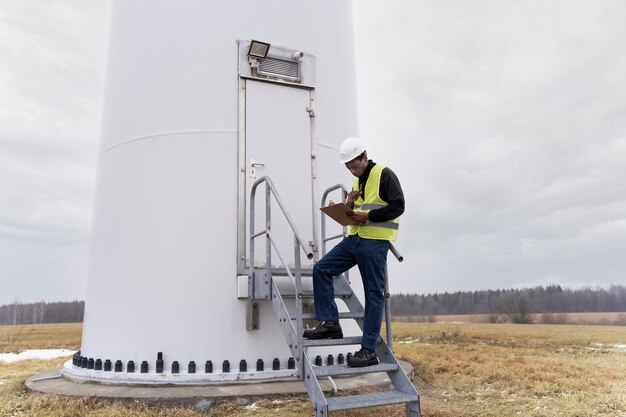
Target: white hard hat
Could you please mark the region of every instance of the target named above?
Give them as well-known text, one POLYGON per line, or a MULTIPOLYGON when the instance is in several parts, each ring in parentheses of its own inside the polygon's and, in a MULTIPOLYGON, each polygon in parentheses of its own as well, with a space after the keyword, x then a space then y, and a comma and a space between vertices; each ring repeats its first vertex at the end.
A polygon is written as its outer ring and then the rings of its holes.
POLYGON ((354 159, 363 153, 366 149, 365 143, 359 138, 355 137, 348 137, 341 143, 340 148, 340 163, 346 163, 354 159))

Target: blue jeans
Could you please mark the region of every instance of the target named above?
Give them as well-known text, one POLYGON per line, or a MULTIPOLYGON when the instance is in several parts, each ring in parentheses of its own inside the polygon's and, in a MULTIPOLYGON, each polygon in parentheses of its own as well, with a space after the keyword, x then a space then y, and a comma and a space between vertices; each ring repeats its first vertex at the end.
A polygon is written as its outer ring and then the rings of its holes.
POLYGON ((384 294, 386 259, 389 246, 389 242, 385 240, 377 240, 360 238, 357 234, 344 239, 314 265, 313 274, 314 298, 317 319, 321 321, 334 321, 339 319, 337 306, 334 299, 333 277, 340 275, 357 264, 364 284, 365 306, 362 346, 366 348, 374 350, 380 333, 384 303, 384 294))

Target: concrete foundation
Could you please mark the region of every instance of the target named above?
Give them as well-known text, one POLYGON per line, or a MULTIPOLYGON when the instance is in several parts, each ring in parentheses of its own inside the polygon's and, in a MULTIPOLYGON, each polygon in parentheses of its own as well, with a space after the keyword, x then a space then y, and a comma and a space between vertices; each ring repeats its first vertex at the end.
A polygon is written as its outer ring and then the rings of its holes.
MULTIPOLYGON (((307 395, 304 385, 301 381, 262 382, 216 385, 187 385, 183 386, 169 385, 153 386, 121 385, 111 385, 89 382, 77 383, 63 377, 59 368, 33 376, 26 381, 27 388, 30 392, 75 397, 94 397, 114 401, 141 401, 151 405, 172 406, 184 406, 203 411, 224 400, 235 400, 242 404, 250 403, 253 399, 266 398, 273 398, 282 396, 307 395)), ((320 379, 320 385, 325 392, 332 392, 334 388, 333 381, 338 391, 344 391, 358 388, 389 385, 390 381, 385 373, 377 373, 345 378, 338 378, 331 381, 325 378, 320 379)), ((402 367, 405 373, 411 377, 415 368, 409 363, 400 361, 402 367)))

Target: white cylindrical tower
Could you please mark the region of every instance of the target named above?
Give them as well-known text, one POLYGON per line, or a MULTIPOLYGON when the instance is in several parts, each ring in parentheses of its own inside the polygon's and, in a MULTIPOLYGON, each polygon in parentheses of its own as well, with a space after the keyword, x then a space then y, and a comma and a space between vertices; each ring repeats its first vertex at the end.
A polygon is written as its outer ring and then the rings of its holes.
MULTIPOLYGON (((269 175, 303 238, 319 248, 319 199, 325 189, 339 182, 349 185, 352 180, 333 149, 344 138, 358 133, 351 1, 324 0, 315 2, 291 1, 118 0, 113 1, 103 124, 97 178, 81 356, 65 366, 63 373, 70 378, 124 383, 219 382, 295 377, 289 363, 290 352, 270 305, 261 301, 258 320, 251 326, 248 295, 250 190, 255 180, 269 175), (266 59, 250 56, 253 38, 271 44, 266 59), (264 363, 263 371, 255 372, 258 360, 264 363), (209 360, 213 372, 204 372, 209 360)), ((273 236, 290 264, 294 260, 293 238, 275 205, 271 206, 273 236)), ((264 190, 257 193, 256 224, 263 228, 265 216, 264 190)), ((264 263, 265 243, 261 240, 256 247, 255 262, 264 263)))

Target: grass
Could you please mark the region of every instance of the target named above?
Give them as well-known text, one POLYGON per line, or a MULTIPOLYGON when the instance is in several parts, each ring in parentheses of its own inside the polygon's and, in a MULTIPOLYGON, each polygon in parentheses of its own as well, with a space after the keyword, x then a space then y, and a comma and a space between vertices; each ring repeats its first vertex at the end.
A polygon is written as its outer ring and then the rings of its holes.
MULTIPOLYGON (((422 417, 464 417, 475 416, 496 417, 525 416, 547 417, 568 416, 626 417, 626 351, 614 346, 626 344, 626 327, 567 325, 526 325, 471 323, 456 324, 436 323, 394 323, 395 349, 399 356, 415 365, 414 382, 422 396, 422 417)), ((0 365, 0 416, 108 416, 112 415, 144 417, 165 416, 196 416, 229 417, 233 416, 282 417, 314 414, 307 397, 259 400, 247 407, 231 401, 224 402, 204 413, 184 408, 165 408, 136 403, 113 403, 93 398, 79 399, 26 394, 24 382, 29 376, 46 369, 58 368, 67 358, 45 361, 27 361, 0 365)), ((25 326, 16 338, 17 329, 0 326, 0 344, 23 348, 79 348, 81 325, 67 325, 25 326)), ((367 409, 331 414, 331 417, 404 416, 404 407, 396 406, 383 409, 367 409)))
MULTIPOLYGON (((626 326, 626 313, 622 312, 587 312, 585 313, 535 313, 530 315, 532 323, 543 324, 567 324, 590 325, 611 325, 626 326)), ((424 323, 438 323, 442 322, 451 323, 465 322, 474 323, 503 323, 510 322, 506 315, 502 314, 468 314, 464 315, 424 315, 402 316, 395 316, 394 320, 399 322, 424 323)))
POLYGON ((401 323, 394 326, 394 331, 399 340, 396 344, 396 353, 417 365, 414 381, 426 399, 426 409, 431 408, 431 415, 452 416, 510 416, 521 415, 544 416, 626 416, 626 352, 611 347, 626 342, 626 329, 621 327, 489 324, 462 324, 458 325, 401 323))
POLYGON ((80 348, 82 333, 82 323, 68 323, 66 324, 52 324, 4 326, 0 326, 0 353, 17 352, 28 349, 43 349, 62 348, 78 350, 80 348))

